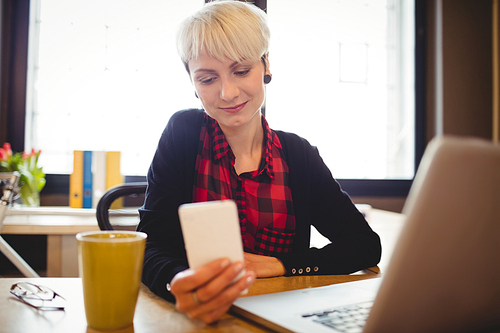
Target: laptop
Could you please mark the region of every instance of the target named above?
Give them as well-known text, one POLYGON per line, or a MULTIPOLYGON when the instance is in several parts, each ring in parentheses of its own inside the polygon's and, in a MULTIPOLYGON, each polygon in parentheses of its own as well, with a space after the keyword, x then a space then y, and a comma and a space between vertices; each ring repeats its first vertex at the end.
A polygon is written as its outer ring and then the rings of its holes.
POLYGON ((426 150, 408 196, 403 212, 407 217, 386 271, 381 273, 382 277, 321 287, 239 298, 232 307, 233 312, 277 331, 284 332, 473 332, 500 329, 500 146, 481 139, 447 136, 432 140, 426 150))

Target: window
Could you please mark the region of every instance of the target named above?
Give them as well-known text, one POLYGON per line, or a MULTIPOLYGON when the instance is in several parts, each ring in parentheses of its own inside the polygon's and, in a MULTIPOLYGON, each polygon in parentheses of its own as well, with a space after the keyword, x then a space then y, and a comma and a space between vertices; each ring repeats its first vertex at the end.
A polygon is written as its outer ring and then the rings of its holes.
POLYGON ((159 138, 171 114, 175 111, 190 107, 200 107, 183 66, 177 55, 175 43, 175 32, 182 19, 203 5, 203 0, 185 0, 176 2, 160 0, 127 1, 123 0, 91 1, 71 0, 32 0, 32 32, 30 38, 30 57, 27 112, 28 126, 26 131, 27 143, 43 151, 40 162, 46 173, 71 173, 73 165, 73 150, 122 150, 122 173, 126 175, 145 175, 153 156, 159 138))
MULTIPOLYGON (((42 162, 46 173, 71 173, 73 149, 122 150, 122 173, 129 175, 145 175, 160 135, 172 112, 189 107, 200 107, 187 76, 177 56, 174 39, 176 28, 181 19, 203 4, 203 0, 166 1, 162 0, 88 2, 76 0, 32 0, 28 83, 27 88, 26 147, 42 148, 42 162)), ((273 128, 295 132, 319 147, 321 153, 336 178, 373 180, 382 179, 411 179, 423 148, 417 148, 424 135, 414 128, 419 125, 415 117, 414 55, 415 43, 413 0, 307 0, 307 6, 300 0, 257 1, 267 7, 272 34, 270 59, 274 82, 267 87, 266 116, 273 128)))
POLYGON ((415 109, 414 96, 414 13, 412 1, 399 0, 342 1, 320 0, 309 0, 305 7, 300 0, 270 0, 267 4, 272 36, 270 59, 274 83, 268 86, 266 114, 271 126, 299 134, 318 147, 323 158, 336 178, 366 179, 411 179, 414 174, 415 139, 414 122, 415 109))

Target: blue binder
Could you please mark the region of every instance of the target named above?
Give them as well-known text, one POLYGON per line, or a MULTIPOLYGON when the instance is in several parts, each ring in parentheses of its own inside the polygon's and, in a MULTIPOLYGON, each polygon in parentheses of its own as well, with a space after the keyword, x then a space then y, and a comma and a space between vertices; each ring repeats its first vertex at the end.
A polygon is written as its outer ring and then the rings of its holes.
POLYGON ((92 151, 84 151, 83 166, 83 201, 82 208, 92 208, 92 198, 93 194, 92 187, 93 182, 92 167, 92 151))

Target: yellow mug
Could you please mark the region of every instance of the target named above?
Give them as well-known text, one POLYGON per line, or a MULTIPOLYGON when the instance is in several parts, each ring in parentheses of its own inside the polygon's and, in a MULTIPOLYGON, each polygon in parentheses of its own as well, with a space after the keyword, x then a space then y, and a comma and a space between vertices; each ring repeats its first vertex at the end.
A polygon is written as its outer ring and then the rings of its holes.
POLYGON ((100 330, 118 330, 132 325, 141 281, 145 247, 147 235, 141 232, 127 231, 95 231, 91 232, 84 232, 77 234, 78 248, 79 274, 82 280, 86 319, 89 327, 100 330))

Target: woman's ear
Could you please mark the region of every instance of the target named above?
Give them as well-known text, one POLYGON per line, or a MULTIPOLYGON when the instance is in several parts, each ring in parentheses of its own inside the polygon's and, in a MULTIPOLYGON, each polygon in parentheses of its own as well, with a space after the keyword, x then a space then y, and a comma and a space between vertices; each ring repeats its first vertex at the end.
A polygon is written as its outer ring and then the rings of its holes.
POLYGON ((265 70, 264 74, 271 74, 270 69, 269 57, 269 53, 265 53, 267 54, 263 55, 261 59, 264 65, 264 70, 265 70))
POLYGON ((270 71, 269 55, 268 53, 264 55, 261 58, 264 65, 264 83, 267 84, 271 82, 272 76, 271 72, 270 71))

